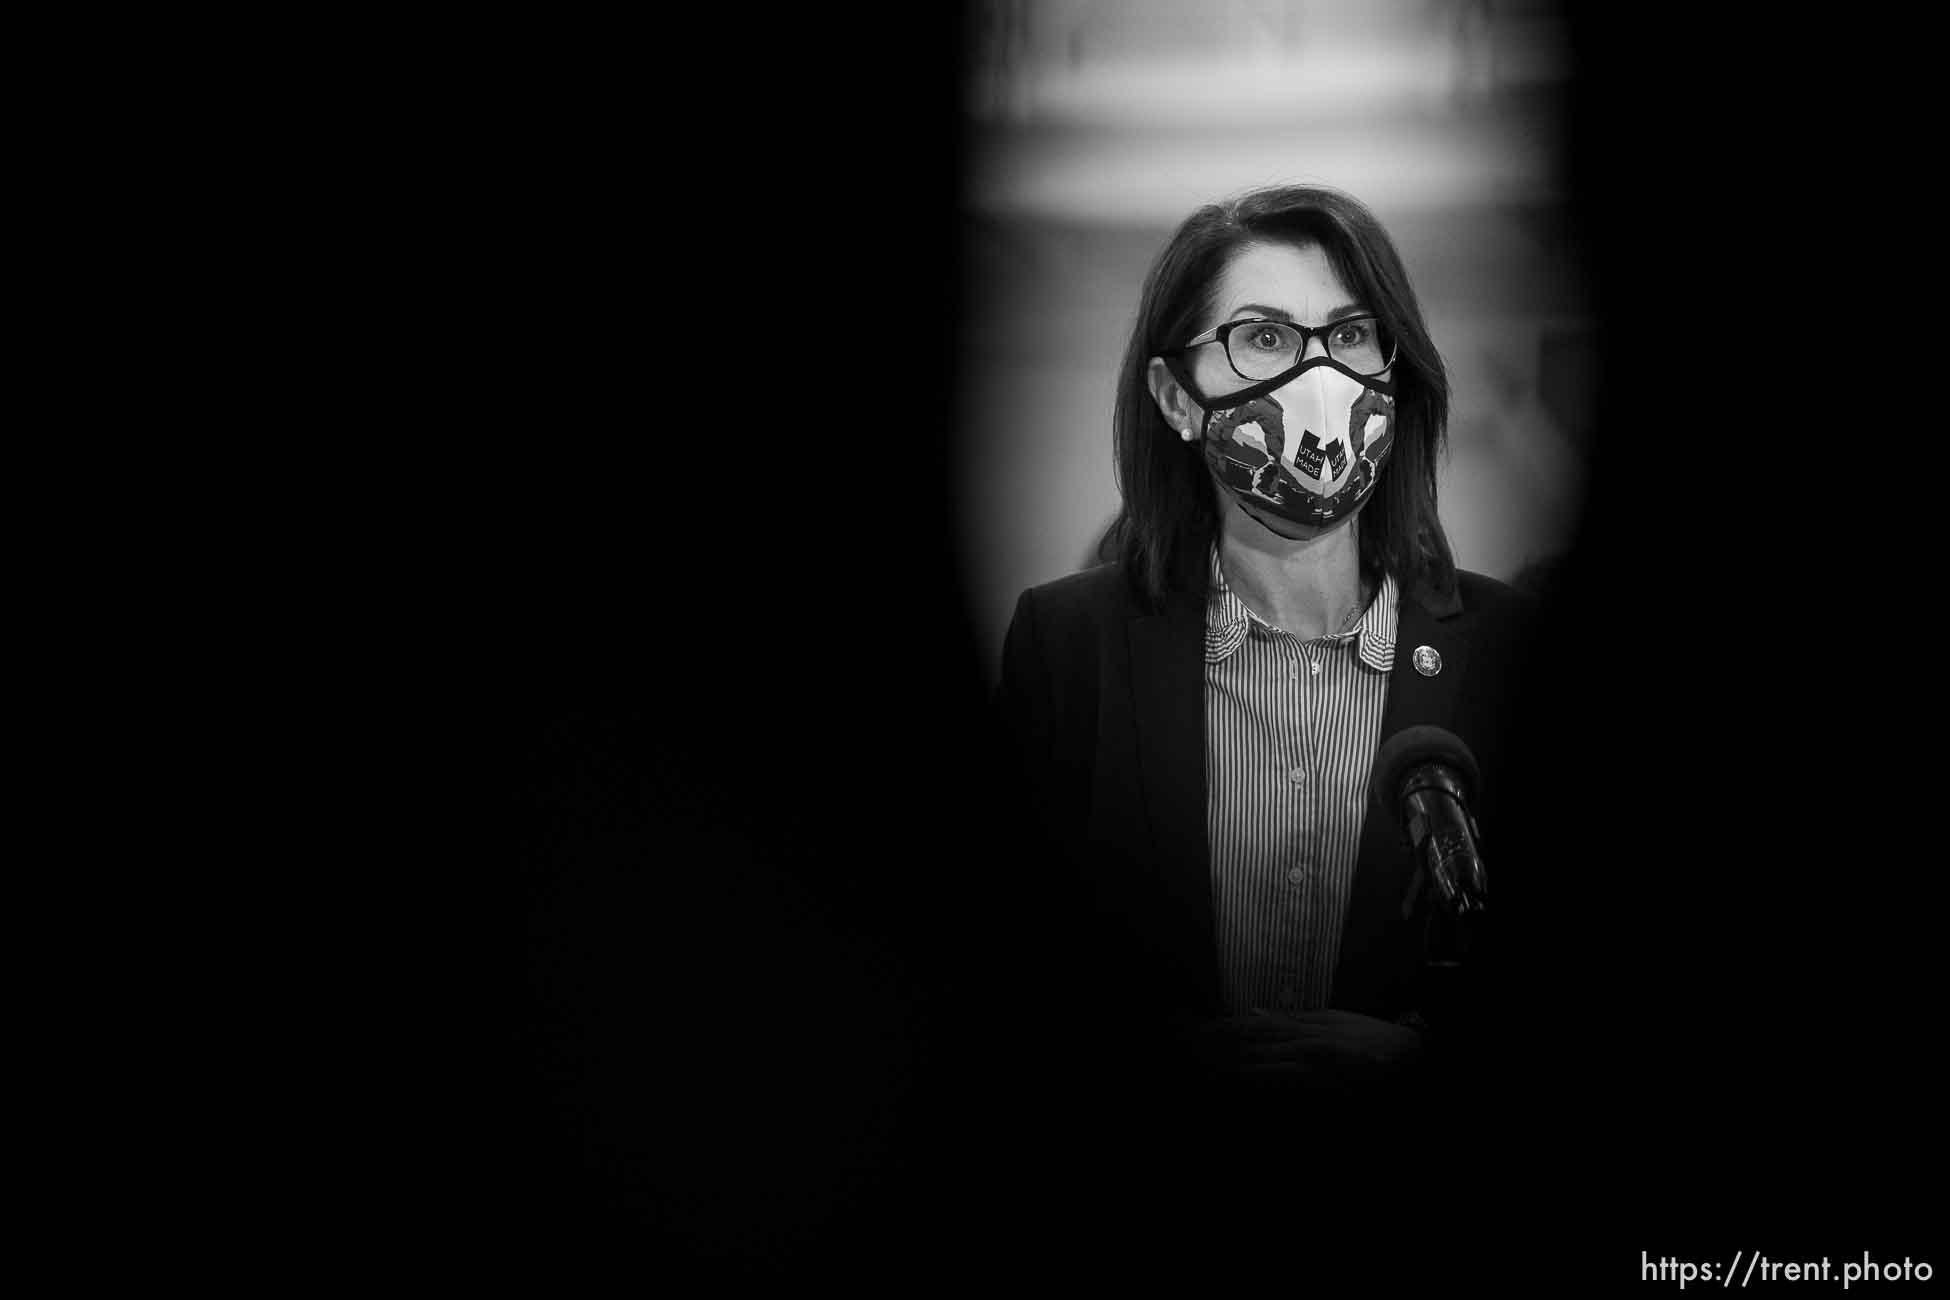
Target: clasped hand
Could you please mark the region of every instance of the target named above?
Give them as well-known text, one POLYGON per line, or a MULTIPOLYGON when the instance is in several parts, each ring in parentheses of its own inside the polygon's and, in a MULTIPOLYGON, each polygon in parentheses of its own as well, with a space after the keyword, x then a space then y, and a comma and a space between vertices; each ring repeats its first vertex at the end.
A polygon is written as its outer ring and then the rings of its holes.
POLYGON ((1201 1042, 1212 1060, 1235 1069, 1242 1077, 1259 1083, 1333 1086, 1367 1084, 1400 1077, 1422 1061, 1424 1040, 1414 1029, 1345 1010, 1325 1009, 1291 1014, 1259 1011, 1209 1022, 1200 1029, 1201 1042))

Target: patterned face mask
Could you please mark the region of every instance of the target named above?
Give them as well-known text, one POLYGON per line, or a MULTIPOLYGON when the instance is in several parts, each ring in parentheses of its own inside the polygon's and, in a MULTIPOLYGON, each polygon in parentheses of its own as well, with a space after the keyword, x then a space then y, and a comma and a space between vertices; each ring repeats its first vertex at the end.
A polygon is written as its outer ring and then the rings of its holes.
POLYGON ((1361 376, 1324 356, 1305 363, 1290 372, 1207 404, 1201 442, 1208 469, 1221 486, 1260 512, 1315 529, 1347 518, 1368 498, 1393 444, 1394 384, 1371 376, 1361 376))

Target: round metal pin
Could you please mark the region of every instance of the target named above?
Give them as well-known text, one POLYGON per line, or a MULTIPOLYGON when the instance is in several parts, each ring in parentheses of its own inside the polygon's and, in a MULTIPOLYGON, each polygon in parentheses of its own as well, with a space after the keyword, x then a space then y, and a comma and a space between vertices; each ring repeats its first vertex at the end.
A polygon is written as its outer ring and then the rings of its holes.
POLYGON ((1441 671, 1442 662, 1440 654, 1431 646, 1421 645, 1413 651, 1412 662, 1415 669, 1424 676, 1433 677, 1441 671))

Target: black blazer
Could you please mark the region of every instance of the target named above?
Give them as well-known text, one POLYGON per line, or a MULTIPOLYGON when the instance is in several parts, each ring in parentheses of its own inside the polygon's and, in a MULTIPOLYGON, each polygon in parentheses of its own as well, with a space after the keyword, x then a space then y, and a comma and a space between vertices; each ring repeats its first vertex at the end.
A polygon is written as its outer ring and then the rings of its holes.
MULTIPOLYGON (((1026 783, 1022 793, 1049 858, 1037 866, 1049 951, 1061 953, 1058 996, 1139 1008, 1181 1025, 1221 1015, 1206 823, 1202 593, 1179 594, 1157 614, 1142 609, 1120 566, 1111 563, 1030 589, 1020 596, 1005 642, 998 707, 1026 783)), ((1533 600, 1493 578, 1461 571, 1456 591, 1444 601, 1425 589, 1404 592, 1381 737, 1416 723, 1446 727, 1469 744, 1483 774, 1476 806, 1494 898, 1505 726, 1533 600), (1424 645, 1440 654, 1440 670, 1431 677, 1416 670, 1414 651, 1424 645)), ((1402 915, 1413 868, 1400 831, 1371 810, 1363 830, 1332 996, 1334 1007, 1390 1019, 1418 1006, 1423 918, 1402 915)))

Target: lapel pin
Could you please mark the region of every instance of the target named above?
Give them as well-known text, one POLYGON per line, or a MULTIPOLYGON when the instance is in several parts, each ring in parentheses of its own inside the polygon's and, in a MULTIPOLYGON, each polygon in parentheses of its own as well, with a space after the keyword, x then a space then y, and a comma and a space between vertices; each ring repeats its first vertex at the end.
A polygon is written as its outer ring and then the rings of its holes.
POLYGON ((1431 646, 1421 645, 1413 651, 1412 660, 1414 668, 1424 677, 1435 677, 1441 670, 1442 662, 1440 654, 1431 646))

